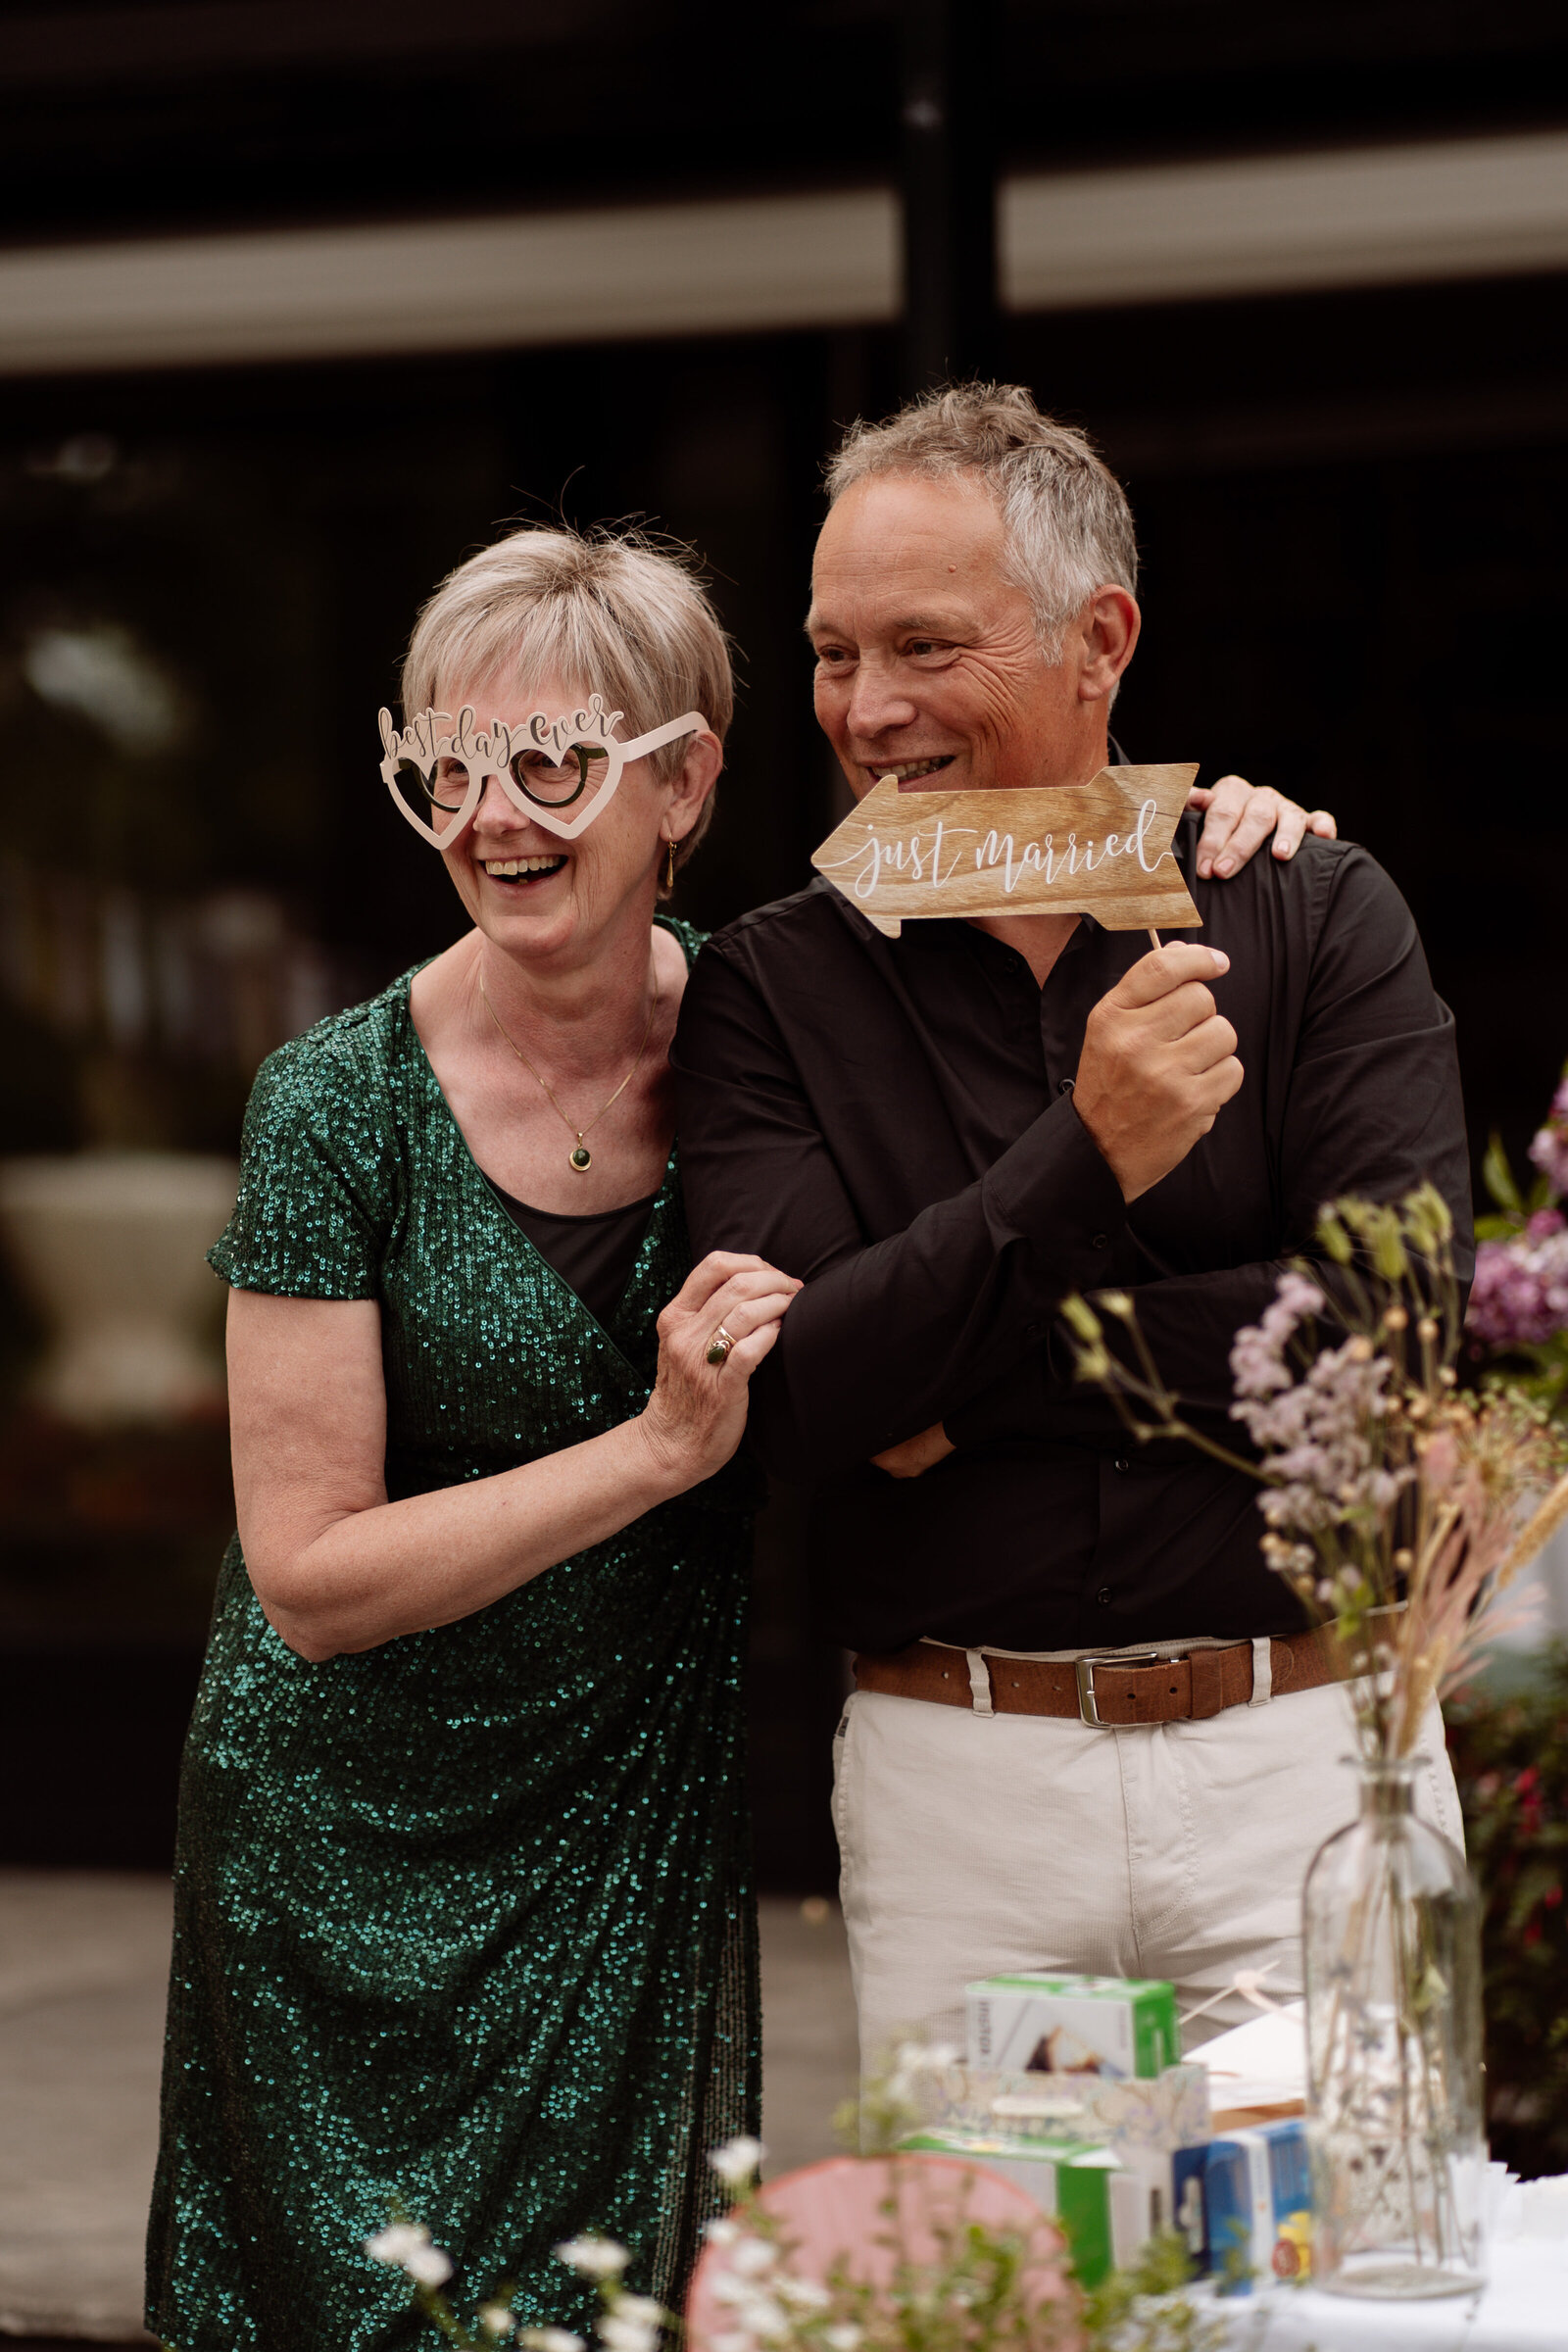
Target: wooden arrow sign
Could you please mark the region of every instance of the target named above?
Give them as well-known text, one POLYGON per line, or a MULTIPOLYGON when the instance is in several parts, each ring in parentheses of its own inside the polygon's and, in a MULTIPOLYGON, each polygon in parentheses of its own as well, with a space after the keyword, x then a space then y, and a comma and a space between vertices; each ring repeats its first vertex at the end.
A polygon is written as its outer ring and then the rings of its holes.
POLYGON ((886 936, 898 937, 904 918, 1088 911, 1106 929, 1191 928, 1202 923, 1169 847, 1198 769, 1196 764, 1106 767, 1085 786, 1011 790, 901 790, 893 776, 884 776, 814 853, 810 862, 886 936))

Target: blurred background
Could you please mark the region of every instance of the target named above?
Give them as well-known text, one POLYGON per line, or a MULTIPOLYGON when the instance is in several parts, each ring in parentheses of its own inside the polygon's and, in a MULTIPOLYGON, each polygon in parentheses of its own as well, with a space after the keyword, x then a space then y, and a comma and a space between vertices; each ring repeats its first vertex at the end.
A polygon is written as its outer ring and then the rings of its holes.
MULTIPOLYGON (((164 0, 55 4, 0 20, 0 715, 17 792, 0 834, 0 1153, 88 1155, 70 1173, 13 1169, 0 1189, 7 1274, 0 1460, 0 1860, 154 1864, 168 1859, 172 1775, 227 1509, 214 1284, 170 1275, 216 1232, 249 1079, 270 1047, 445 944, 457 916, 443 875, 383 804, 374 726, 417 603, 449 566, 511 518, 641 516, 696 545, 743 656, 743 689, 717 822, 679 904, 706 925, 797 886, 835 808, 800 633, 823 454, 839 425, 952 371, 998 371, 1094 433, 1131 491, 1144 547, 1147 630, 1117 719, 1134 757, 1197 759, 1325 804, 1388 864, 1412 903, 1459 1029, 1473 1135, 1523 1152, 1564 1054, 1562 565, 1568 452, 1568 24, 1548 2, 1099 0, 1093 7, 817 0, 757 17, 622 0, 164 0)), ((776 1505, 763 1550, 754 1677, 763 1878, 805 1891, 832 1878, 823 1773, 840 1671, 802 1623, 787 1504, 776 1505)))
MULTIPOLYGON (((17 788, 0 828, 0 1864, 151 1870, 169 1862, 175 1766, 229 1508, 215 1285, 198 1262, 224 1218, 247 1086, 267 1050, 447 943, 458 914, 436 862, 387 811, 374 730, 416 608, 441 573, 511 519, 641 517, 696 546, 745 660, 718 822, 676 904, 710 926, 799 885, 836 808, 801 634, 822 456, 840 425, 953 372, 997 372, 1093 433, 1131 492, 1144 548, 1146 634, 1117 717, 1133 758, 1199 760, 1331 807, 1405 890, 1458 1024, 1472 1132, 1522 1157, 1568 1048, 1562 562, 1568 471, 1568 20, 1555 0, 802 0, 760 13, 609 0, 42 0, 0 12, 0 735, 17 788)), ((753 1730, 763 1885, 798 1897, 833 1883, 825 1776, 843 1667, 805 1624, 791 1509, 776 1497, 764 1524, 753 1664, 753 1730)))

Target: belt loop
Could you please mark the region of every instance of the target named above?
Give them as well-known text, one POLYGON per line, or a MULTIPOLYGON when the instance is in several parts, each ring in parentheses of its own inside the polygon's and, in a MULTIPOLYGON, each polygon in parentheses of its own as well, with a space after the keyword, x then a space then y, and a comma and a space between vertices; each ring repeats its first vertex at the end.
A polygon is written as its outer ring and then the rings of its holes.
POLYGON ((1255 1707, 1268 1703, 1272 1694, 1272 1643, 1270 1638, 1253 1637, 1251 1641, 1252 1656, 1252 1690, 1249 1704, 1255 1707))
POLYGON ((980 1649, 970 1648, 965 1651, 968 1666, 973 1711, 977 1716, 991 1717, 995 1715, 989 1670, 980 1649))

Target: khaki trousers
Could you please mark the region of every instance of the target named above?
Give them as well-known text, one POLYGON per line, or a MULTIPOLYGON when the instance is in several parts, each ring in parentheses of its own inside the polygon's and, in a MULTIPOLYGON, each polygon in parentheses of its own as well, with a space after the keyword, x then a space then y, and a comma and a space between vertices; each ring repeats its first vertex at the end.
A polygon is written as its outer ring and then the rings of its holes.
MULTIPOLYGON (((1358 1810, 1347 1690, 1334 1686, 1227 1710, 1208 1720, 1111 1731, 1056 1718, 994 1715, 863 1690, 849 1697, 835 1741, 834 1815, 841 1856, 841 1888, 859 2021, 862 2067, 877 2070, 890 2044, 909 2034, 964 2043, 964 1984, 999 1971, 1039 1970, 1171 1979, 1183 2013, 1230 1984, 1237 1971, 1276 1963, 1264 1984, 1278 1999, 1300 1995, 1300 1897, 1314 1850, 1358 1810)), ((1462 1848, 1462 1817, 1436 1706, 1422 1738, 1416 1810, 1462 1848)), ((1257 2012, 1234 1993, 1190 2029, 1188 2047, 1257 2012)))

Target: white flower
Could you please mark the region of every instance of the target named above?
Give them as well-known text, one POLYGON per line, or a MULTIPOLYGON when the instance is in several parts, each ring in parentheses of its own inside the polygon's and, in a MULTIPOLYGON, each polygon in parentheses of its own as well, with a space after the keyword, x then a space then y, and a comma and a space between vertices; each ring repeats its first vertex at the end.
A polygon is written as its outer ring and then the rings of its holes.
POLYGON ((788 2274, 782 2274, 772 2283, 772 2291, 781 2301, 798 2310, 819 2311, 830 2307, 832 2298, 828 2290, 817 2281, 788 2274))
POLYGON ((667 2316, 663 2307, 654 2299, 621 2292, 614 2301, 613 2309, 616 2316, 639 2325, 660 2327, 667 2316))
POLYGON ((453 2266, 449 2257, 439 2248, 432 2244, 416 2248, 405 2256, 402 2266, 406 2274, 417 2283, 433 2288, 444 2284, 452 2276, 453 2266))
POLYGON ((705 2226, 704 2235, 712 2243, 722 2245, 734 2243, 740 2234, 739 2225, 727 2217, 710 2219, 705 2226))
POLYGON ((658 2326, 623 2318, 617 2310, 603 2314, 599 2319, 597 2331, 601 2342, 611 2352, 657 2352, 660 2331, 658 2326))
POLYGON ((896 2071, 903 2073, 940 2072, 958 2064, 958 2053, 955 2044, 906 2042, 898 2047, 895 2062, 896 2071))
POLYGON ((486 2334, 497 2340, 505 2339, 513 2333, 514 2324, 510 2308, 496 2301, 479 2306, 476 2317, 479 2325, 486 2334))
POLYGON ((754 2339, 746 2330, 728 2330, 712 2335, 710 2340, 711 2352, 753 2352, 754 2339))
POLYGON ((862 2331, 858 2327, 851 2323, 842 2323, 823 2330, 823 2341, 829 2352, 856 2352, 861 2341, 862 2331))
POLYGON ((781 2304, 764 2294, 754 2294, 743 2307, 739 2315, 752 2333, 764 2341, 775 2341, 789 2337, 793 2332, 793 2323, 781 2304))
POLYGON ((584 2339, 571 2331, 550 2326, 519 2330, 518 2342, 528 2352, 586 2352, 584 2339))
POLYGON ((710 2153, 709 2161, 712 2169, 728 2186, 740 2187, 757 2173, 766 2152, 762 2143, 757 2138, 747 2135, 738 2135, 710 2153))
POLYGON ((394 2224, 364 2241, 364 2250, 372 2260, 392 2267, 403 2268, 410 2255, 429 2245, 430 2239, 428 2230, 419 2226, 409 2224, 394 2224))
POLYGON ((580 2234, 554 2247, 555 2257, 586 2278, 599 2278, 618 2277, 625 2267, 629 2258, 626 2249, 614 2240, 590 2234, 580 2234))
POLYGON ((780 2302, 771 2294, 751 2281, 721 2275, 713 2281, 712 2294, 715 2303, 729 2307, 736 2325, 747 2336, 772 2340, 793 2333, 793 2325, 780 2302))
POLYGON ((729 2258, 729 2267, 733 2273, 743 2278, 756 2278, 772 2268, 777 2259, 776 2250, 767 2240, 755 2236, 742 2236, 735 2244, 729 2258))

